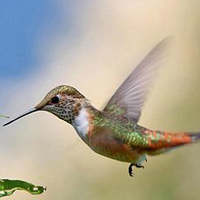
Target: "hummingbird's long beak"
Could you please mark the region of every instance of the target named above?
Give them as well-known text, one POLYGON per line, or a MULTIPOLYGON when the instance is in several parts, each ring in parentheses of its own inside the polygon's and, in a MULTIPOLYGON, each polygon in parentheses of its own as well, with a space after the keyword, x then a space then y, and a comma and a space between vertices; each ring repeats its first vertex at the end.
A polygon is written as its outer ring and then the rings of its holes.
POLYGON ((36 107, 31 109, 19 116, 5 124, 2 126, 6 126, 21 118, 27 115, 37 111, 41 109, 38 108, 36 107))

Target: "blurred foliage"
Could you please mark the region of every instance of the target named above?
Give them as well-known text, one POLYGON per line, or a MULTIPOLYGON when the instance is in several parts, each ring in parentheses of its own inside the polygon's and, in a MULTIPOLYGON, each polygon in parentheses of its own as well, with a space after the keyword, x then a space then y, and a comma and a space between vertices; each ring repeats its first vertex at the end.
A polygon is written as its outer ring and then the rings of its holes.
POLYGON ((10 117, 6 116, 0 115, 0 117, 8 118, 10 117))

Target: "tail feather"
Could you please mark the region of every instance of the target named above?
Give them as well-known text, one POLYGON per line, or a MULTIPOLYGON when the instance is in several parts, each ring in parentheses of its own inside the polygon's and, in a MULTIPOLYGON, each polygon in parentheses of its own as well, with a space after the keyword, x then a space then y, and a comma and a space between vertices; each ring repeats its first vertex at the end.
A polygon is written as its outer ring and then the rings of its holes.
POLYGON ((148 136, 148 146, 149 150, 155 150, 180 146, 187 144, 193 143, 199 141, 200 141, 200 132, 168 132, 152 131, 148 131, 147 138, 148 136))
POLYGON ((194 143, 199 141, 200 143, 200 132, 159 132, 155 132, 151 131, 153 132, 149 132, 150 139, 149 140, 149 148, 147 148, 147 154, 152 155, 156 155, 167 152, 181 146, 188 144, 194 143), (159 137, 157 137, 156 133, 159 134, 159 137), (155 139, 159 138, 159 140, 157 140, 155 139))
POLYGON ((200 132, 189 132, 188 134, 191 138, 192 142, 196 142, 200 141, 200 132))

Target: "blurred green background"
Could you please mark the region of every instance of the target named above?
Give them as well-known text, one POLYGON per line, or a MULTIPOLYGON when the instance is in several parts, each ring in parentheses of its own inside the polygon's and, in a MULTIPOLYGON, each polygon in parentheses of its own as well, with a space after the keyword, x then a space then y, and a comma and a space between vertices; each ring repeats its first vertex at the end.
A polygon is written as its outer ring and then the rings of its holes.
MULTIPOLYGON (((151 129, 170 131, 200 131, 200 125, 200 56, 200 0, 178 0, 174 1, 166 0, 109 0, 95 1, 91 0, 75 1, 26 1, 20 0, 16 4, 12 1, 0 1, 0 40, 1 44, 0 73, 0 114, 7 115, 13 117, 36 105, 50 89, 61 84, 72 85, 85 95, 97 108, 101 108, 122 82, 140 61, 156 44, 169 35, 174 35, 176 39, 172 52, 159 74, 152 89, 144 108, 140 124, 151 129)), ((20 192, 16 192, 11 199, 41 200, 90 199, 98 200, 102 199, 111 200, 131 199, 144 200, 199 200, 200 196, 199 184, 200 180, 200 144, 191 145, 163 155, 149 158, 144 169, 135 169, 135 178, 130 178, 127 173, 128 164, 112 160, 94 153, 82 142, 71 126, 50 114, 41 112, 29 116, 5 128, 0 127, 0 177, 5 178, 26 180, 35 184, 47 186, 47 191, 39 197, 20 192)), ((0 125, 2 126, 8 120, 1 118, 0 125)))

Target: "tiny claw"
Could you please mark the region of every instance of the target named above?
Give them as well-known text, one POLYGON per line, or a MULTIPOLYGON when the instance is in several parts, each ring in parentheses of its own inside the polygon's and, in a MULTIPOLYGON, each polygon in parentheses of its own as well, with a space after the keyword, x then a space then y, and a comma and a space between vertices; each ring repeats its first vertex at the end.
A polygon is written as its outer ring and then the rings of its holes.
POLYGON ((132 163, 131 163, 128 169, 129 176, 133 177, 133 169, 131 168, 135 165, 132 163))
POLYGON ((144 170, 144 166, 139 164, 134 165, 138 168, 143 168, 144 170))

